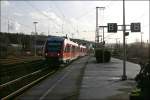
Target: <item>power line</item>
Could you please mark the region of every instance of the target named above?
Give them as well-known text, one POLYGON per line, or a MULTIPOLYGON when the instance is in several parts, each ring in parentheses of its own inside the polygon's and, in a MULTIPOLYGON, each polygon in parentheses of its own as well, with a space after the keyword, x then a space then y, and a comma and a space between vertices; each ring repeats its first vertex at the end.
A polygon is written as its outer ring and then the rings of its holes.
MULTIPOLYGON (((12 19, 8 18, 8 15, 7 17, 2 15, 1 16, 1 17, 5 18, 10 21, 12 22, 16 22, 25 27, 32 30, 33 29, 29 26, 16 21, 17 20, 10 18, 12 19)), ((6 21, 6 23, 7 23, 7 22, 6 21)))
POLYGON ((59 6, 58 8, 54 2, 53 3, 54 5, 58 10, 61 14, 63 18, 67 18, 66 17, 62 11, 63 10, 59 9, 59 6))
POLYGON ((131 20, 134 21, 139 19, 143 19, 141 18, 145 17, 146 13, 145 12, 140 16, 139 16, 134 19, 134 18, 133 16, 131 20))
MULTIPOLYGON (((75 19, 79 19, 86 16, 91 13, 95 13, 92 11, 95 10, 95 7, 93 8, 89 11, 86 12, 75 18, 75 19)), ((104 6, 107 8, 105 9, 109 8, 112 1, 110 1, 108 5, 104 6)))
POLYGON ((86 12, 75 18, 76 19, 78 20, 81 19, 81 18, 86 16, 91 13, 95 13, 92 11, 95 10, 95 7, 93 8, 89 11, 86 12))
POLYGON ((61 27, 61 25, 57 24, 54 20, 47 15, 42 12, 37 8, 30 3, 26 1, 25 2, 34 9, 39 13, 44 16, 49 20, 59 27, 61 27))
MULTIPOLYGON (((28 12, 29 10, 27 12, 27 8, 26 10, 21 8, 21 6, 18 10, 17 8, 18 11, 30 13, 28 12)), ((38 21, 42 21, 40 19, 34 18, 35 19, 38 21)), ((14 8, 18 6, 13 5, 14 7, 14 8)), ((48 30, 48 35, 49 33, 49 28, 48 30)), ((44 20, 48 20, 46 19, 41 19, 44 20)), ((48 25, 48 27, 49 27, 49 26, 48 25)))
POLYGON ((61 14, 65 21, 69 24, 70 24, 70 25, 74 31, 75 31, 74 27, 68 18, 68 21, 67 18, 60 8, 55 5, 57 4, 53 3, 54 5, 58 10, 61 14))
POLYGON ((108 3, 109 4, 104 7, 109 8, 111 6, 113 5, 111 5, 112 1, 111 1, 108 3))
MULTIPOLYGON (((26 10, 20 7, 19 9, 16 10, 21 11, 21 12, 27 12, 28 14, 27 9, 26 10)), ((17 5, 13 5, 13 3, 12 4, 13 6, 10 7, 17 8, 17 5), (14 7, 13 6, 14 6, 14 7)), ((37 18, 33 18, 37 20, 40 21, 40 19, 37 19, 37 18)), ((29 10, 28 11, 29 11, 29 10)))

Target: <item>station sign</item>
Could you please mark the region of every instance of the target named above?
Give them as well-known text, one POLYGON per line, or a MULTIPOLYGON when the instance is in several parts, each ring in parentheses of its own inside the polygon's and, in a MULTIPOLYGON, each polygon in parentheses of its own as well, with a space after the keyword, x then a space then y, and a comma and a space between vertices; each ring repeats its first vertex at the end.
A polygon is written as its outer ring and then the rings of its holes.
POLYGON ((130 30, 131 28, 131 32, 141 32, 141 27, 140 23, 131 23, 130 30))
POLYGON ((108 23, 107 28, 108 26, 107 30, 108 28, 108 33, 116 33, 118 29, 117 23, 108 23))

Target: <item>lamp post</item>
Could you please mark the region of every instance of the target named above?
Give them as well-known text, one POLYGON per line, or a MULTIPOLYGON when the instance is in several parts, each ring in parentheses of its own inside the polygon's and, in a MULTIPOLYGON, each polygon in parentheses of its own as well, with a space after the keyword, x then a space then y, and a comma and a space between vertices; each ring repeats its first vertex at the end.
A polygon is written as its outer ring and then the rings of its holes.
POLYGON ((35 35, 34 48, 34 54, 36 57, 36 51, 37 53, 36 49, 36 45, 37 35, 36 24, 39 22, 33 22, 35 26, 35 35))

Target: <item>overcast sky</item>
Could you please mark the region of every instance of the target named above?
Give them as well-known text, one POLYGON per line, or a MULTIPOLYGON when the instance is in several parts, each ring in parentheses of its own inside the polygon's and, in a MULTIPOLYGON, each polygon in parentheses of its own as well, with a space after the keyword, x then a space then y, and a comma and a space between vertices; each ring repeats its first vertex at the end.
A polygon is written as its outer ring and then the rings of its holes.
MULTIPOLYGON (((3 32, 7 32, 8 30, 8 21, 9 19, 10 32, 22 32, 26 34, 30 34, 34 31, 34 27, 33 22, 36 21, 38 22, 37 26, 37 30, 39 34, 42 33, 46 35, 54 35, 63 36, 66 34, 71 37, 93 41, 95 40, 95 35, 96 17, 95 19, 96 13, 96 8, 97 6, 101 7, 105 7, 107 8, 103 10, 99 10, 99 25, 107 25, 107 23, 117 23, 118 25, 122 25, 123 21, 122 12, 122 1, 106 1, 102 0, 104 1, 1 1, 1 27, 0 31, 3 32)), ((142 1, 126 1, 125 6, 126 4, 126 24, 130 25, 130 23, 135 22, 140 22, 141 24, 141 29, 143 33, 143 39, 145 42, 148 40, 149 32, 149 3, 148 1, 144 1, 140 0, 142 1)), ((105 30, 106 42, 116 42, 114 38, 120 38, 118 41, 122 42, 122 32, 114 33, 115 34, 109 33, 107 33, 107 29, 105 30)), ((140 39, 141 34, 139 33, 131 33, 130 31, 130 35, 126 38, 128 38, 128 43, 133 42, 140 39)))

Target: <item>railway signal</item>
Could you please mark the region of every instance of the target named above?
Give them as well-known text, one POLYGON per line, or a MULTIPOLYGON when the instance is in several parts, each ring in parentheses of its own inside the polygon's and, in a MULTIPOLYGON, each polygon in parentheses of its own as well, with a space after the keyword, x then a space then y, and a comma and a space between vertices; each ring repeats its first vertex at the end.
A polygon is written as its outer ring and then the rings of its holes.
POLYGON ((141 32, 141 30, 140 23, 131 23, 130 28, 132 33, 133 32, 141 32))
POLYGON ((108 33, 116 33, 118 29, 117 23, 108 23, 107 28, 108 26, 107 30, 108 28, 108 33))

